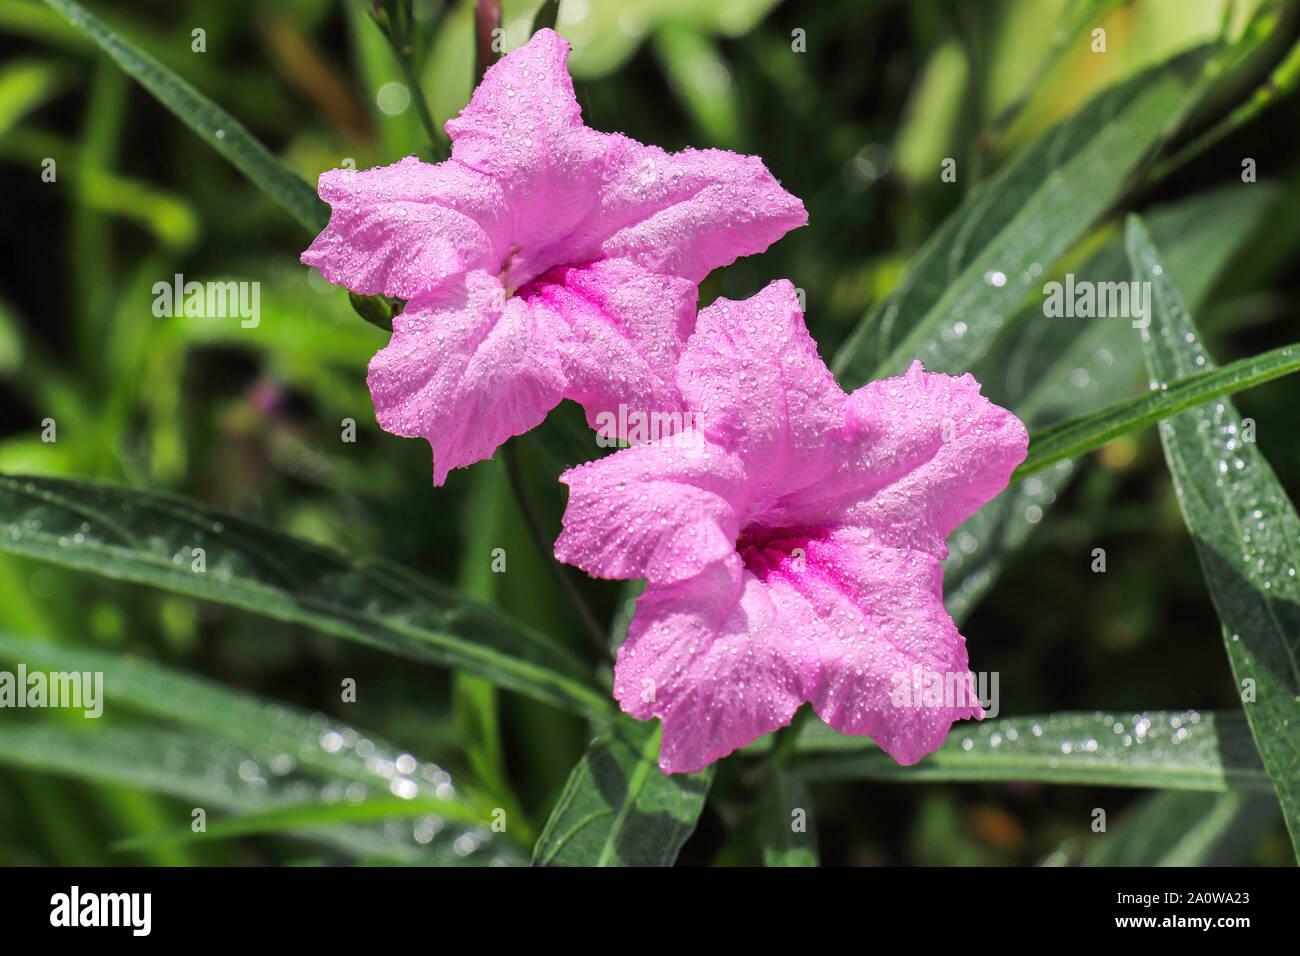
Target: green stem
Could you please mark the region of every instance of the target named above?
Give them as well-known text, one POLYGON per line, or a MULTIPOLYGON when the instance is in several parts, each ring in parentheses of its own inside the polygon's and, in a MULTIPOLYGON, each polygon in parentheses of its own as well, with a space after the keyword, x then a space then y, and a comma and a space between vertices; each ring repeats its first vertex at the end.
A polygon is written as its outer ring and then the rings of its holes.
POLYGON ((447 137, 434 121, 412 60, 412 53, 414 42, 414 26, 403 5, 399 3, 394 9, 392 18, 381 8, 371 7, 372 19, 389 44, 408 87, 418 115, 428 137, 431 150, 431 158, 435 161, 445 160, 451 154, 447 137))
POLYGON ((811 704, 804 703, 796 712, 792 719, 790 724, 776 731, 773 748, 766 763, 769 769, 783 766, 793 754, 803 727, 809 718, 814 713, 811 704))
POLYGON ((439 129, 434 121, 421 85, 409 57, 395 48, 396 56, 408 85, 419 116, 429 139, 432 158, 439 163, 449 157, 450 150, 445 133, 439 129))

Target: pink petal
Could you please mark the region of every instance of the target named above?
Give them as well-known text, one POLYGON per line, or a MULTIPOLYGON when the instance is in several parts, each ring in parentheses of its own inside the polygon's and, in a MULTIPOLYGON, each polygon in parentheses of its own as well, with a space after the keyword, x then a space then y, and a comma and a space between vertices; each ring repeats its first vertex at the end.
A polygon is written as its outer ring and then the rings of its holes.
POLYGON ((453 160, 433 167, 412 156, 392 165, 364 170, 334 169, 320 174, 319 193, 332 206, 329 224, 300 257, 303 262, 319 269, 326 279, 364 295, 381 293, 409 299, 435 289, 448 278, 479 267, 495 273, 509 245, 505 196, 493 180, 453 160))
POLYGON ((903 376, 870 383, 850 395, 849 431, 869 437, 872 467, 891 476, 891 482, 862 504, 854 506, 845 517, 848 522, 876 530, 876 543, 922 550, 941 558, 947 556, 946 540, 953 530, 1006 487, 1012 472, 1026 457, 1029 442, 1026 427, 1015 415, 982 397, 979 383, 969 374, 958 377, 925 372, 916 361, 903 376))
POLYGON ((833 463, 834 443, 843 428, 847 399, 817 352, 816 344, 807 331, 793 285, 780 279, 741 303, 721 298, 701 312, 677 373, 679 385, 701 431, 709 439, 737 452, 744 460, 754 497, 759 503, 797 489, 817 484, 833 463))
POLYGON ((427 438, 433 448, 435 485, 442 485, 449 471, 489 457, 504 440, 535 427, 560 400, 565 385, 557 337, 549 325, 537 321, 521 298, 505 298, 500 280, 480 271, 415 302, 394 319, 394 333, 389 345, 376 354, 370 363, 368 381, 380 426, 398 435, 427 438))
MULTIPOLYGON (((834 729, 847 734, 866 734, 899 763, 912 764, 942 744, 954 720, 983 717, 982 707, 966 693, 969 668, 965 642, 943 607, 941 592, 942 569, 937 558, 921 552, 861 546, 849 534, 843 532, 802 540, 802 561, 791 560, 789 543, 767 554, 757 573, 778 611, 778 626, 783 632, 810 635, 820 652, 820 678, 808 694, 819 716, 834 729), (927 674, 958 689, 938 706, 926 706, 924 696, 903 696, 917 679, 923 683, 927 674)), ((756 563, 752 553, 745 562, 752 568, 756 563)))
POLYGON ((504 191, 514 216, 512 242, 516 250, 506 282, 514 288, 553 266, 577 263, 567 238, 590 215, 606 163, 607 137, 584 126, 567 69, 568 44, 553 31, 542 29, 525 44, 490 67, 465 108, 445 125, 453 143, 452 158, 495 179, 504 191))
POLYGON ((687 150, 671 154, 655 146, 646 146, 622 136, 613 136, 606 181, 600 191, 594 224, 601 232, 600 255, 629 258, 651 270, 678 275, 699 283, 710 271, 766 249, 787 232, 805 224, 808 216, 801 201, 783 189, 759 158, 720 150, 687 150))
POLYGON ((833 523, 854 526, 869 534, 874 545, 914 549, 942 558, 947 555, 946 539, 957 526, 1006 487, 1011 473, 1027 454, 1028 438, 1025 426, 1014 415, 980 396, 980 384, 969 374, 959 377, 925 372, 917 361, 904 375, 867 384, 849 396, 843 439, 837 444, 835 469, 824 480, 784 499, 769 518, 781 527, 833 523))
POLYGON ((817 651, 805 635, 777 627, 773 604, 755 577, 742 571, 734 559, 714 565, 697 577, 671 586, 651 585, 638 601, 636 615, 617 657, 614 692, 624 711, 639 719, 662 718, 663 728, 659 765, 666 773, 694 772, 790 721, 817 675, 817 651))
POLYGON ((517 288, 555 266, 579 265, 598 258, 628 258, 647 270, 699 281, 712 270, 759 251, 808 219, 802 203, 783 189, 759 159, 719 150, 687 150, 673 155, 618 134, 601 133, 584 125, 567 68, 568 44, 555 33, 544 29, 489 69, 466 109, 447 123, 455 159, 496 179, 505 191, 515 218, 507 285, 517 288))
POLYGON ((565 367, 570 383, 565 396, 583 404, 591 427, 600 429, 599 415, 607 412, 617 420, 620 404, 626 413, 638 414, 666 424, 675 422, 674 432, 684 428, 684 408, 675 378, 682 347, 695 322, 696 285, 681 278, 650 273, 626 260, 602 260, 583 267, 556 269, 528 287, 528 302, 540 320, 568 330, 565 339, 565 367))
POLYGON ((655 583, 671 583, 690 578, 717 561, 734 558, 734 542, 738 533, 737 514, 744 509, 743 477, 738 460, 717 447, 705 445, 693 449, 671 448, 659 443, 635 446, 564 472, 559 479, 569 487, 569 498, 563 518, 563 529, 555 544, 555 557, 599 577, 619 579, 646 578, 655 583))

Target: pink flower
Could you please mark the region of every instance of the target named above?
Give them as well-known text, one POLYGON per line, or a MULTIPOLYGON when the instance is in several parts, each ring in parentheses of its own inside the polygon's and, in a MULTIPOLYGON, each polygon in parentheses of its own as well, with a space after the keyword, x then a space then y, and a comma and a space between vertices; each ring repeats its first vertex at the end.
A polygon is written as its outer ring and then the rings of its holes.
POLYGON ((953 529, 1001 490, 1027 451, 1027 431, 1016 417, 984 399, 974 378, 925 373, 918 361, 901 377, 873 382, 847 395, 837 386, 806 330, 792 285, 782 279, 743 303, 720 299, 702 312, 679 366, 678 383, 700 433, 696 447, 674 439, 629 448, 562 474, 571 491, 555 556, 599 577, 648 580, 617 661, 614 692, 626 712, 639 719, 662 718, 661 766, 665 772, 695 771, 789 721, 805 700, 829 726, 848 734, 867 734, 900 763, 913 763, 940 745, 954 720, 984 716, 978 701, 963 697, 915 699, 910 692, 918 674, 970 679, 965 642, 942 605, 940 562, 953 529))
POLYGON ((584 126, 567 69, 567 44, 552 30, 543 30, 491 68, 462 113, 445 125, 453 141, 452 159, 433 167, 411 156, 396 164, 364 171, 330 170, 320 176, 319 195, 333 206, 330 223, 301 257, 330 280, 362 294, 382 293, 410 300, 394 324, 393 340, 371 360, 368 379, 379 422, 390 433, 425 437, 433 448, 435 484, 442 484, 449 470, 489 457, 504 440, 535 427, 563 397, 583 403, 589 420, 618 406, 671 413, 682 408, 675 382, 676 361, 694 325, 699 281, 713 269, 762 250, 807 219, 802 203, 781 188, 759 159, 717 150, 667 152, 584 126))

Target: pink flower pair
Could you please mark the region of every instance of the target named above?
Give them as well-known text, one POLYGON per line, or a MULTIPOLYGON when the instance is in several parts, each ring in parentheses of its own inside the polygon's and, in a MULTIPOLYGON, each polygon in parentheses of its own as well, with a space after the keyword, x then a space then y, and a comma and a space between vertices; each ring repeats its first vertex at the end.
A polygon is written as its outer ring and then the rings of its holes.
POLYGON ((715 149, 674 154, 584 126, 566 66, 568 45, 553 31, 540 30, 529 43, 491 67, 466 108, 446 125, 453 142, 452 159, 433 167, 411 156, 391 166, 362 171, 333 169, 320 176, 319 194, 333 206, 329 224, 301 257, 330 280, 365 295, 380 293, 410 300, 395 322, 392 342, 371 361, 368 380, 380 425, 397 435, 425 437, 432 446, 435 484, 442 485, 449 471, 489 457, 505 439, 536 427, 564 397, 582 403, 594 428, 597 413, 627 408, 681 411, 673 371, 695 321, 699 281, 714 269, 761 250, 808 218, 801 202, 783 190, 759 160, 715 149))
POLYGON ((721 299, 696 314, 698 283, 712 269, 761 250, 807 218, 801 203, 783 190, 758 159, 715 150, 669 153, 584 127, 566 68, 567 45, 544 29, 489 70, 468 107, 448 124, 453 158, 435 167, 413 159, 365 172, 334 170, 321 176, 320 193, 334 208, 329 225, 302 257, 331 280, 364 294, 382 293, 409 299, 388 346, 371 361, 369 382, 381 426, 397 434, 426 437, 433 448, 435 483, 538 424, 563 397, 581 402, 593 427, 620 406, 677 417, 694 431, 638 445, 564 473, 570 496, 555 556, 597 576, 648 581, 618 658, 614 693, 627 713, 664 722, 660 764, 666 772, 695 771, 790 720, 805 700, 837 731, 869 735, 899 762, 912 763, 941 743, 954 719, 983 716, 977 701, 917 706, 896 693, 920 669, 936 675, 968 675, 966 646, 942 605, 940 564, 949 532, 1002 489, 1028 448, 1024 425, 980 396, 974 378, 926 374, 917 362, 905 375, 843 394, 818 356, 790 283, 779 280, 743 303, 721 299))

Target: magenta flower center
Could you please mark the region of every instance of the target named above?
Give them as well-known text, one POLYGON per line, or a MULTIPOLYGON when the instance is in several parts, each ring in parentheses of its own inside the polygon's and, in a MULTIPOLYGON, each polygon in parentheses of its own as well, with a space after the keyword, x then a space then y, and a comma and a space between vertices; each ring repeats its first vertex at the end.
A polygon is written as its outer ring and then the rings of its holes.
POLYGON ((822 529, 800 529, 772 528, 757 524, 752 524, 742 529, 736 543, 736 549, 746 568, 763 581, 771 573, 791 574, 802 572, 805 568, 810 543, 821 537, 822 529))

